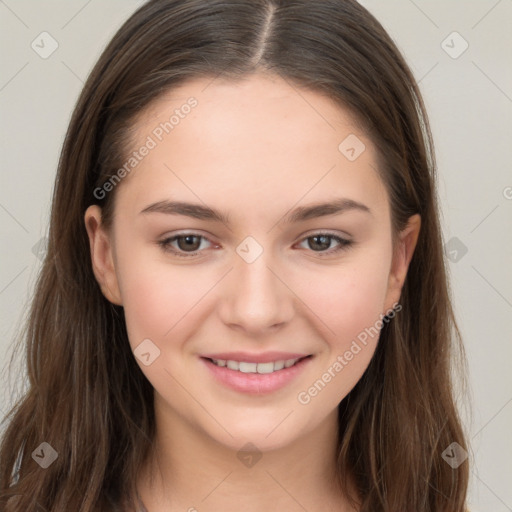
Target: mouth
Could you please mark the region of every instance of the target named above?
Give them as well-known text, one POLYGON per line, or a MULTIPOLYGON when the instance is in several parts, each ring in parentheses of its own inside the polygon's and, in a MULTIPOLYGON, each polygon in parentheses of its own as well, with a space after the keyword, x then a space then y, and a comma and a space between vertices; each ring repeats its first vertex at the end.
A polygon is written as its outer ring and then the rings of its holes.
POLYGON ((253 395, 265 395, 285 388, 303 373, 313 359, 313 355, 302 356, 286 359, 277 359, 270 361, 260 362, 231 359, 221 359, 214 357, 200 357, 208 371, 208 375, 217 383, 238 393, 253 395))
POLYGON ((266 362, 253 362, 224 359, 204 358, 219 367, 248 374, 271 374, 282 370, 286 368, 291 368, 304 359, 310 358, 313 356, 311 355, 301 357, 286 359, 282 359, 266 362))

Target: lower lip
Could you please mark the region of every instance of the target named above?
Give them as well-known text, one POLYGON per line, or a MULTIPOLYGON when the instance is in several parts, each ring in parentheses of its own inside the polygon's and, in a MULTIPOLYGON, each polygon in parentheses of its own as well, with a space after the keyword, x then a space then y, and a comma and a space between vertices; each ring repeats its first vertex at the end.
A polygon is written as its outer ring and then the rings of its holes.
POLYGON ((301 360, 292 367, 282 369, 269 374, 245 373, 225 367, 218 366, 208 359, 202 357, 201 359, 219 382, 228 387, 238 392, 252 394, 267 394, 278 390, 284 387, 300 374, 301 374, 311 361, 312 355, 301 360))

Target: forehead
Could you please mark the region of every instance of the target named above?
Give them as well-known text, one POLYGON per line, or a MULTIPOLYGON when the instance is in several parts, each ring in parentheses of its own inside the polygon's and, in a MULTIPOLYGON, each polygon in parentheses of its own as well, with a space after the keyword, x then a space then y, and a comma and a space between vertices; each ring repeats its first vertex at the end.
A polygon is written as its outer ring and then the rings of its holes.
POLYGON ((142 112, 133 128, 132 150, 136 151, 146 145, 151 147, 122 185, 136 184, 136 191, 132 190, 140 201, 173 199, 172 195, 184 195, 196 201, 204 197, 221 204, 229 199, 237 199, 240 204, 255 207, 277 198, 298 202, 304 196, 312 201, 325 198, 326 193, 347 196, 357 201, 381 202, 385 199, 383 187, 378 176, 375 149, 348 111, 323 94, 304 89, 273 75, 253 75, 238 81, 210 78, 200 78, 189 81, 161 96, 142 112))
POLYGON ((190 80, 161 95, 148 106, 137 119, 135 131, 139 139, 147 134, 149 128, 158 129, 158 123, 171 120, 172 130, 178 132, 177 127, 184 118, 193 119, 197 127, 201 127, 211 136, 217 133, 221 136, 228 134, 232 137, 252 133, 258 136, 255 145, 264 139, 261 128, 265 126, 274 130, 283 127, 287 129, 286 135, 299 136, 301 141, 314 139, 317 131, 319 136, 324 136, 327 130, 334 132, 338 129, 343 128, 358 132, 363 132, 357 125, 357 121, 347 110, 322 93, 307 89, 275 75, 258 73, 246 76, 235 81, 224 78, 211 78, 203 77, 190 80), (191 109, 186 105, 193 99, 198 104, 191 109), (243 132, 239 131, 232 128, 243 128, 243 132))

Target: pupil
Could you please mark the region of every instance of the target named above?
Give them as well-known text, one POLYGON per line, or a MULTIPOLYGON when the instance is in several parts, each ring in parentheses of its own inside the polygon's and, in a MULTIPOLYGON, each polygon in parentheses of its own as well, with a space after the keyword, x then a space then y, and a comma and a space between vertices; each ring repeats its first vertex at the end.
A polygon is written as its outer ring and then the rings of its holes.
POLYGON ((324 249, 328 248, 330 244, 329 241, 329 237, 324 235, 317 235, 319 236, 314 236, 313 239, 315 241, 313 245, 317 245, 317 247, 317 248, 324 249), (324 241, 323 245, 321 242, 318 244, 316 242, 317 239, 323 239, 324 241), (318 245, 320 246, 319 248, 318 245))
MULTIPOLYGON (((192 235, 187 235, 180 238, 182 239, 179 240, 185 240, 186 242, 185 244, 186 248, 190 249, 191 247, 197 245, 197 241, 195 245, 193 242, 194 238, 198 238, 196 236, 192 235)), ((193 250, 197 249, 195 248, 197 247, 193 247, 193 250)))

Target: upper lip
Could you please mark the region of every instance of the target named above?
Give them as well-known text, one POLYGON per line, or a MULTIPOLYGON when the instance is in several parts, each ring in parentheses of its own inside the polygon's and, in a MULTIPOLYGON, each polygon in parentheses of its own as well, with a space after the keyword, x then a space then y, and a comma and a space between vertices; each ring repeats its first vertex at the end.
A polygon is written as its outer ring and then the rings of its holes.
POLYGON ((240 362, 263 363, 278 361, 303 358, 308 356, 311 354, 293 353, 274 351, 269 351, 271 352, 257 353, 259 354, 243 352, 228 352, 204 354, 201 357, 218 360, 231 360, 240 362))

